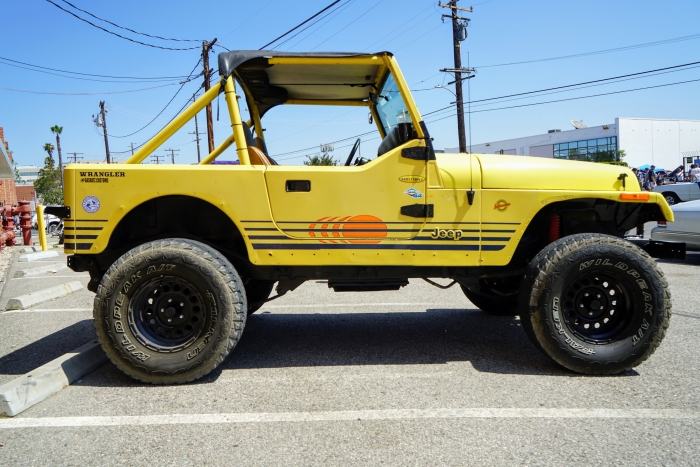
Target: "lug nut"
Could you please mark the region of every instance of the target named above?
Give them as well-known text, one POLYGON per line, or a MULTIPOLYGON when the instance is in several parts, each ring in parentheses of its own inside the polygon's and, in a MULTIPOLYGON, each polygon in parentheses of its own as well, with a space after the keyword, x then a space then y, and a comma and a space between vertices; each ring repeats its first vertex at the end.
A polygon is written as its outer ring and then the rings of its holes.
POLYGON ((182 319, 184 318, 184 315, 180 315, 179 318, 182 319))
POLYGON ((173 321, 172 320, 171 318, 167 318, 169 319, 167 320, 169 323, 173 321))
POLYGON ((149 324, 153 325, 155 324, 155 320, 154 319, 150 319, 152 320, 149 320, 149 324))

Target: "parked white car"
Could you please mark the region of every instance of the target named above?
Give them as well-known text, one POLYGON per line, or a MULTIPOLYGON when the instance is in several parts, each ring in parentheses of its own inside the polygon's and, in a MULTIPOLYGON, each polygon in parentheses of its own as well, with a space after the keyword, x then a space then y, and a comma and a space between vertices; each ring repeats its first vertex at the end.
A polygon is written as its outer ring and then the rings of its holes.
MULTIPOLYGON (((61 219, 55 216, 50 214, 45 214, 44 219, 45 227, 48 233, 51 234, 55 232, 58 228, 61 222, 61 219)), ((32 217, 32 228, 36 229, 38 226, 37 216, 35 213, 32 217)))
POLYGON ((658 226, 652 229, 651 234, 651 240, 682 242, 686 243, 686 249, 691 250, 700 250, 700 200, 696 200, 671 207, 675 217, 675 222, 658 221, 658 226))
POLYGON ((694 182, 683 182, 681 183, 677 183, 665 185, 658 185, 652 190, 655 192, 662 193, 669 205, 673 205, 678 203, 700 199, 700 183, 694 182))

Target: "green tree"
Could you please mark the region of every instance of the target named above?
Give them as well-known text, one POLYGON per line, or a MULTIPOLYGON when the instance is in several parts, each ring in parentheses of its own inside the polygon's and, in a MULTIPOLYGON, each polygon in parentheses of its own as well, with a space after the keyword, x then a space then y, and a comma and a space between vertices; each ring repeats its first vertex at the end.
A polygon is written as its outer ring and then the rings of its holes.
POLYGON ((55 125, 50 128, 51 132, 55 134, 56 138, 56 147, 58 155, 58 171, 59 169, 61 188, 63 185, 63 176, 62 159, 62 155, 60 141, 60 134, 62 133, 63 127, 57 126, 59 125, 55 125))
POLYGON ((338 160, 334 160, 329 154, 325 153, 321 155, 316 154, 312 156, 306 156, 309 161, 303 161, 304 165, 311 166, 335 166, 338 164, 338 160))
POLYGON ((626 151, 624 150, 617 150, 616 153, 617 159, 615 160, 620 161, 622 161, 625 156, 626 158, 626 151))
POLYGON ((52 155, 54 149, 52 143, 46 143, 43 148, 48 154, 44 162, 44 167, 39 170, 39 175, 34 185, 37 195, 41 197, 44 204, 63 204, 63 191, 60 182, 60 175, 58 170, 55 166, 55 162, 52 155))

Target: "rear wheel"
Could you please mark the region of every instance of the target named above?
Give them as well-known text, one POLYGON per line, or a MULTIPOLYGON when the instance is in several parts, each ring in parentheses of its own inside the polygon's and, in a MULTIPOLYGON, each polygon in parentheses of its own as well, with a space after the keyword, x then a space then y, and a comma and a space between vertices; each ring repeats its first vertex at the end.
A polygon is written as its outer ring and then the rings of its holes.
POLYGON ((518 314, 518 287, 517 283, 511 280, 497 279, 480 279, 478 286, 468 287, 461 285, 462 290, 469 301, 486 313, 492 315, 510 316, 518 314))
POLYGON ((664 192, 662 194, 669 205, 672 205, 677 204, 681 202, 681 200, 676 193, 670 192, 664 192))
POLYGON ((635 245, 615 237, 597 234, 579 234, 560 239, 544 248, 531 262, 520 288, 521 320, 523 328, 536 346, 565 368, 581 373, 594 374, 615 374, 637 366, 651 355, 661 343, 670 320, 671 302, 667 282, 651 257, 635 245))
POLYGON ((240 277, 230 263, 217 251, 199 242, 181 239, 170 239, 150 242, 131 250, 116 261, 102 278, 95 297, 94 316, 97 335, 107 356, 125 373, 144 382, 159 384, 174 384, 192 381, 209 373, 223 361, 239 340, 246 320, 247 305, 240 277))

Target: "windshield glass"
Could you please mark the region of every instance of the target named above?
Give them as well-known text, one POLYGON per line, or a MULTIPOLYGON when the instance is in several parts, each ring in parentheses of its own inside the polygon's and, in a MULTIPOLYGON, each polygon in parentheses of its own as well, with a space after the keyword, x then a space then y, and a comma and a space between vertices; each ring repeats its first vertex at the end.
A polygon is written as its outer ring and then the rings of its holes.
POLYGON ((404 123, 411 122, 410 116, 393 76, 390 74, 379 93, 378 100, 376 103, 376 112, 385 130, 385 134, 389 134, 394 127, 399 123, 404 123))

